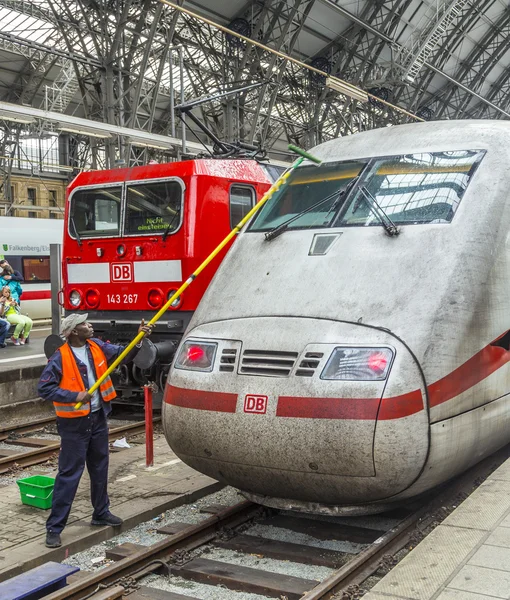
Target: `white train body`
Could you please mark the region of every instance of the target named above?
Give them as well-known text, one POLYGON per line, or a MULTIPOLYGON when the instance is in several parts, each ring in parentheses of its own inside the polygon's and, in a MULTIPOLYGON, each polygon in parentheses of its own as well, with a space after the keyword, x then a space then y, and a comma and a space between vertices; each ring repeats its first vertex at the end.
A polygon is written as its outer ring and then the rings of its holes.
POLYGON ((292 184, 243 231, 219 269, 190 324, 169 377, 163 413, 166 436, 175 453, 195 469, 241 489, 247 497, 270 506, 307 511, 350 514, 376 511, 435 487, 509 443, 510 417, 510 191, 509 122, 466 121, 414 124, 371 131, 322 144, 310 151, 324 162, 320 167, 307 166, 298 174, 311 197, 301 194, 300 209, 322 199, 314 190, 315 183, 337 180, 351 188, 339 205, 300 217, 282 234, 268 242, 264 234, 299 212, 295 207, 292 184), (399 235, 389 236, 375 217, 372 198, 399 227, 399 235))
POLYGON ((32 218, 0 217, 0 257, 7 259, 13 268, 21 273, 24 278, 22 283, 23 293, 21 300, 21 312, 29 316, 34 320, 49 319, 51 315, 50 268, 50 244, 62 244, 63 228, 63 220, 56 220, 32 218))

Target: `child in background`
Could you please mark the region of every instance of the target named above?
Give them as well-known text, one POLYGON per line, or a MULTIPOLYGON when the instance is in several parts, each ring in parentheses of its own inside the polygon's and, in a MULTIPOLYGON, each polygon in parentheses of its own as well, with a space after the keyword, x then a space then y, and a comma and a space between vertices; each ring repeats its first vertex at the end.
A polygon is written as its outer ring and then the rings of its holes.
POLYGON ((14 333, 11 339, 15 345, 19 346, 24 344, 30 333, 33 323, 31 319, 27 316, 20 314, 19 303, 11 296, 11 290, 9 286, 3 286, 0 298, 0 317, 4 317, 11 324, 15 324, 16 325, 14 333))

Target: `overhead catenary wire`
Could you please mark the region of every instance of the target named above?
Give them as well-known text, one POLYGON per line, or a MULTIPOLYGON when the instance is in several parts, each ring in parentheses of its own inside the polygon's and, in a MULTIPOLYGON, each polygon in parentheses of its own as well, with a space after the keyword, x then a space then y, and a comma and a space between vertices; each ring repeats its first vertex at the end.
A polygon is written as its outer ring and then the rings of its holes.
POLYGON ((417 121, 424 122, 425 120, 415 114, 410 112, 403 108, 384 100, 377 96, 366 91, 359 87, 337 77, 333 76, 325 72, 282 52, 232 30, 218 23, 174 3, 168 0, 158 0, 162 3, 176 10, 193 18, 201 21, 227 34, 238 38, 249 44, 260 48, 300 67, 308 70, 325 77, 329 77, 332 83, 336 83, 348 88, 359 95, 365 94, 370 98, 395 110, 417 121))
MULTIPOLYGON (((222 250, 238 233, 254 214, 259 211, 272 196, 285 185, 292 172, 306 159, 317 164, 321 163, 320 159, 295 146, 290 145, 289 149, 300 155, 293 165, 286 170, 269 189, 260 200, 230 232, 175 292, 147 324, 147 326, 153 326, 163 315, 175 301, 222 250)), ((146 335, 144 331, 140 331, 136 336, 126 347, 108 368, 87 391, 91 395, 98 389, 101 384, 113 371, 131 351, 137 344, 141 342, 146 335)), ((74 407, 76 411, 85 403, 79 402, 74 407)))

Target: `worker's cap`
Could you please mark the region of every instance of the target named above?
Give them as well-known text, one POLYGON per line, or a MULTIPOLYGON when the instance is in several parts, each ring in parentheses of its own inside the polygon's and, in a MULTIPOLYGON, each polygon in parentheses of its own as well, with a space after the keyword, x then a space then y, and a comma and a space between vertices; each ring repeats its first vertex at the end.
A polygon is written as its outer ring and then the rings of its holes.
POLYGON ((88 318, 88 314, 79 314, 75 313, 68 316, 62 321, 61 328, 61 333, 67 338, 75 327, 80 324, 86 322, 88 318))

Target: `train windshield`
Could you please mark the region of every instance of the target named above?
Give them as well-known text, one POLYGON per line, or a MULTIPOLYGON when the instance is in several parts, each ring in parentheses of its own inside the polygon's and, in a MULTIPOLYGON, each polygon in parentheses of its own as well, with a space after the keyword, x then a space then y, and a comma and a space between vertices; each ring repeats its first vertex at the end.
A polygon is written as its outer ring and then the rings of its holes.
POLYGON ((380 225, 380 220, 373 208, 374 201, 395 225, 451 222, 471 178, 484 155, 484 151, 472 150, 468 151, 439 152, 404 155, 303 167, 295 170, 288 180, 288 185, 274 195, 262 209, 250 226, 250 231, 266 231, 274 229, 288 221, 288 229, 298 229, 334 227, 380 225))
POLYGON ((166 181, 131 184, 127 184, 127 193, 125 235, 137 235, 151 233, 172 233, 178 229, 181 223, 181 217, 183 190, 179 182, 171 180, 166 181))
POLYGON ((353 180, 358 177, 368 161, 351 161, 353 162, 333 163, 319 167, 313 166, 306 166, 295 170, 289 178, 287 186, 273 196, 263 208, 252 223, 250 230, 263 231, 275 228, 293 217, 297 217, 288 228, 314 228, 327 227, 335 216, 339 208, 338 199, 343 204, 345 199, 341 194, 353 180))
POLYGON ((70 234, 80 238, 119 235, 122 186, 105 186, 101 187, 79 189, 72 194, 70 205, 70 234))
POLYGON ((448 223, 452 220, 472 176, 484 153, 480 151, 457 151, 406 155, 375 160, 371 165, 364 183, 353 191, 349 201, 338 215, 335 226, 364 226, 379 225, 380 222, 371 205, 374 200, 395 225, 435 223, 448 223))

